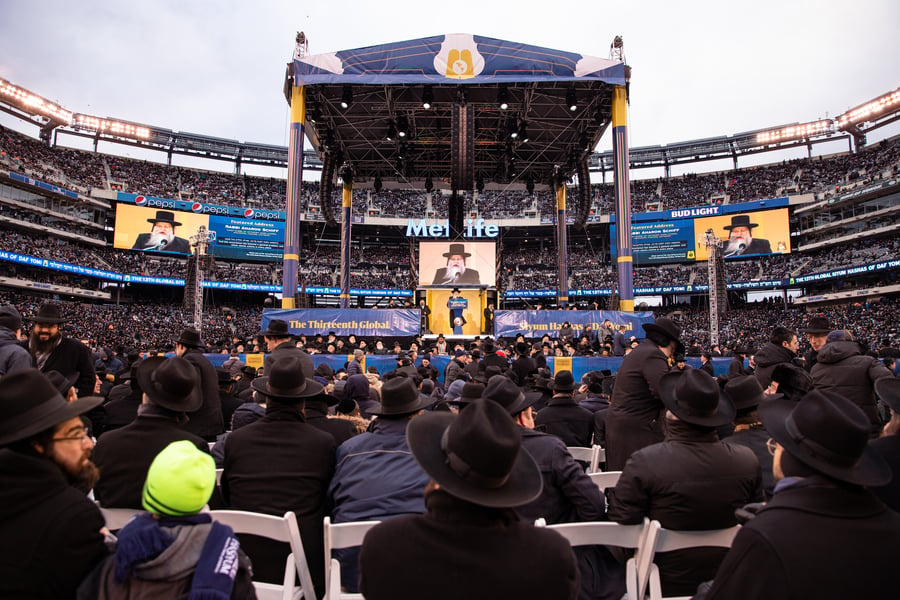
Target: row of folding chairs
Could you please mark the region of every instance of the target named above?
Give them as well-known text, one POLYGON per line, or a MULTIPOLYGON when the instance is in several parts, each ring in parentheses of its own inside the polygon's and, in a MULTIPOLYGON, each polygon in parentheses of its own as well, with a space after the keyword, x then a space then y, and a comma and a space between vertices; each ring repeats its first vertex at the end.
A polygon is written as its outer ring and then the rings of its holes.
POLYGON ((658 521, 645 518, 643 524, 627 525, 609 522, 588 522, 547 525, 543 519, 538 519, 534 525, 553 529, 569 541, 572 546, 602 545, 633 549, 636 554, 626 562, 626 599, 633 600, 685 600, 681 598, 662 596, 659 571, 654 562, 655 553, 702 547, 718 547, 729 548, 741 526, 737 525, 723 529, 700 531, 678 531, 662 528, 658 521))

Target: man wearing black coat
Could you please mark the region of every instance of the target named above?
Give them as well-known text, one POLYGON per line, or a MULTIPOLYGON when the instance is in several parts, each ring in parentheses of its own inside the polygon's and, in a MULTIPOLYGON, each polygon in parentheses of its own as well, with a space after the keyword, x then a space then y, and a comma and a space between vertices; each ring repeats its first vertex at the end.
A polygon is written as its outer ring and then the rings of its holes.
MULTIPOLYGON (((748 503, 763 501, 760 466, 752 451, 744 447, 727 445, 719 441, 716 427, 732 422, 735 412, 730 400, 722 394, 715 379, 698 370, 689 368, 664 375, 659 382, 660 397, 667 409, 666 441, 640 449, 631 455, 614 490, 608 492, 608 518, 623 524, 639 524, 645 517, 659 521, 662 527, 675 530, 705 530, 729 527, 737 524, 735 511, 748 503)), ((659 568, 663 596, 693 595, 699 584, 713 576, 725 553, 722 548, 701 548, 675 551, 656 555, 655 562, 659 568)))
POLYGON ((759 404, 773 398, 781 398, 782 394, 765 395, 756 378, 752 376, 745 375, 729 378, 724 388, 724 392, 733 402, 736 412, 734 423, 734 433, 723 440, 727 444, 743 446, 752 451, 760 464, 764 494, 767 499, 772 497, 775 483, 772 471, 772 456, 768 449, 767 442, 770 436, 759 419, 757 408, 759 404))
MULTIPOLYGON (((273 362, 285 356, 293 356, 299 358, 305 378, 312 379, 314 370, 313 361, 305 351, 295 345, 287 322, 279 319, 273 319, 265 330, 261 332, 264 337, 269 354, 264 358, 264 373, 267 374, 273 362)), ((317 335, 316 340, 321 341, 322 335, 317 335)))
POLYGON ((214 442, 217 436, 225 431, 223 415, 218 386, 218 376, 210 361, 203 354, 200 348, 205 348, 205 344, 201 339, 198 331, 187 327, 175 343, 175 351, 176 355, 183 358, 193 365, 198 377, 198 389, 202 399, 202 406, 188 414, 189 419, 184 429, 205 439, 209 442, 214 442))
POLYGON ((141 509, 143 483, 154 458, 173 441, 188 440, 203 451, 209 453, 208 443, 202 438, 185 430, 186 414, 197 409, 203 401, 196 389, 197 384, 196 373, 192 365, 183 358, 150 357, 141 362, 136 373, 139 385, 143 392, 143 404, 133 422, 123 427, 105 433, 100 437, 94 450, 94 460, 100 471, 100 478, 94 488, 95 498, 103 507, 141 509))
POLYGON ((137 380, 136 373, 140 362, 135 362, 130 368, 129 375, 123 378, 123 383, 113 387, 108 396, 108 401, 102 406, 105 416, 104 433, 127 425, 135 419, 142 403, 143 395, 137 380))
POLYGON ((512 371, 516 374, 517 382, 521 385, 525 385, 529 376, 537 372, 538 367, 535 361, 530 355, 531 348, 526 342, 522 341, 516 343, 516 357, 511 366, 512 371))
POLYGON ((97 469, 90 459, 93 445, 79 416, 101 403, 100 397, 83 397, 68 403, 48 379, 35 369, 29 368, 9 374, 0 379, 0 401, 5 415, 0 422, 0 538, 0 596, 8 598, 72 599, 79 583, 107 554, 103 534, 104 520, 97 506, 85 496, 96 480, 97 469))
MULTIPOLYGON (((231 432, 226 438, 224 464, 221 485, 224 499, 231 508, 279 516, 290 510, 296 514, 317 597, 321 597, 324 591, 324 562, 323 519, 326 514, 326 492, 334 472, 336 443, 333 436, 307 423, 303 413, 305 399, 322 395, 324 387, 311 378, 306 378, 301 360, 298 356, 287 356, 274 361, 265 376, 253 380, 250 387, 268 398, 265 416, 253 423, 231 432)), ((285 557, 290 551, 288 545, 242 538, 242 545, 253 562, 256 578, 263 581, 279 582, 283 579, 285 557)))
POLYGON ((756 366, 755 375, 759 381, 762 388, 766 390, 772 382, 772 373, 776 366, 783 363, 798 364, 797 353, 799 349, 798 336, 793 330, 778 326, 774 328, 768 343, 762 346, 753 357, 756 366))
POLYGON ((495 366, 500 368, 501 372, 506 372, 509 368, 509 362, 507 358, 497 354, 497 349, 493 340, 488 339, 484 343, 483 348, 484 352, 484 356, 482 360, 485 369, 491 366, 495 366))
POLYGON ((519 428, 500 404, 481 397, 458 414, 430 411, 412 420, 407 428, 407 441, 415 459, 432 479, 425 491, 426 514, 391 518, 367 531, 360 553, 361 591, 367 600, 404 600, 408 599, 455 600, 462 598, 515 598, 519 600, 575 600, 579 587, 578 569, 570 544, 556 532, 520 520, 513 509, 535 500, 543 488, 540 470, 532 457, 522 449, 519 428))
POLYGON ((664 441, 664 408, 659 395, 659 380, 669 369, 671 359, 680 345, 681 328, 673 321, 664 317, 644 326, 647 338, 623 360, 616 374, 616 381, 606 418, 606 450, 607 466, 609 470, 622 470, 628 457, 634 452, 646 446, 664 441))
POLYGON ((818 353, 826 343, 827 336, 832 330, 830 322, 826 317, 817 316, 811 318, 808 326, 803 331, 810 345, 810 350, 805 353, 803 367, 809 372, 816 363, 818 359, 818 353))
POLYGON ((874 391, 874 383, 882 378, 893 378, 893 373, 877 358, 862 354, 860 347, 854 340, 848 331, 838 330, 828 334, 826 344, 819 350, 816 365, 811 369, 812 389, 834 392, 851 401, 863 410, 870 422, 870 436, 874 438, 879 436, 882 426, 874 391))
POLYGON ((897 598, 896 553, 900 545, 900 515, 888 508, 866 488, 884 485, 893 477, 889 465, 868 445, 869 423, 865 415, 855 405, 838 395, 814 390, 797 402, 782 399, 764 402, 759 408, 760 416, 775 443, 773 470, 777 482, 774 498, 740 529, 705 599, 764 598, 768 600, 869 598, 879 600, 897 598))
POLYGON ((555 375, 552 386, 554 394, 545 407, 540 410, 535 418, 535 427, 540 431, 554 435, 560 438, 566 446, 585 447, 591 446, 593 438, 593 413, 579 406, 574 400, 575 382, 571 371, 565 370, 560 370, 555 375))
POLYGON ((61 317, 59 304, 47 302, 40 306, 38 313, 32 319, 33 325, 28 341, 22 343, 30 351, 33 366, 46 373, 52 370, 58 371, 67 377, 77 374, 75 385, 79 398, 93 395, 96 378, 93 359, 90 350, 77 339, 64 336, 61 331, 61 327, 67 320, 61 317))

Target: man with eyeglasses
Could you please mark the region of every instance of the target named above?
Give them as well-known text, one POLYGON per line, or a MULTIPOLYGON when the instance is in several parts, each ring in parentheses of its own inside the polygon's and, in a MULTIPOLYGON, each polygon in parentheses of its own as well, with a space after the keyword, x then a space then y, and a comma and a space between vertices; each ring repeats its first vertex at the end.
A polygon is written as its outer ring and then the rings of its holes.
POLYGON ((0 579, 3 598, 72 598, 81 580, 107 553, 104 541, 104 521, 98 507, 85 496, 98 478, 98 470, 91 460, 93 442, 86 431, 80 416, 103 402, 101 397, 83 397, 68 403, 48 379, 36 369, 30 368, 0 377, 0 406, 4 406, 4 417, 0 422, 0 516, 0 579))

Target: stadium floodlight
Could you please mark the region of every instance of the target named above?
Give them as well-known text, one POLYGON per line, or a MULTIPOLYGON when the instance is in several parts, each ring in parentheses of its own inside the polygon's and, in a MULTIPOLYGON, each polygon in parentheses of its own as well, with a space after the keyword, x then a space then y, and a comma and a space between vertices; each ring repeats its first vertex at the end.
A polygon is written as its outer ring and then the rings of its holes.
POLYGON ((84 114, 75 114, 73 117, 72 126, 76 129, 81 129, 122 137, 136 139, 149 139, 151 131, 149 127, 118 120, 106 119, 84 114))
POLYGON ((429 110, 431 108, 433 100, 433 92, 431 86, 424 86, 422 94, 422 106, 425 110, 429 110))
POLYGON ((896 110, 900 105, 900 88, 874 100, 850 110, 838 116, 836 120, 838 129, 844 129, 849 126, 860 122, 879 117, 881 114, 890 109, 896 110))
POLYGON ((397 135, 401 138, 406 138, 408 135, 408 118, 404 115, 400 115, 397 119, 397 135))
POLYGON ((570 87, 567 92, 566 98, 566 102, 569 109, 572 112, 576 111, 578 107, 577 104, 577 97, 576 92, 574 87, 570 87))
POLYGON ((834 133, 834 124, 832 120, 827 119, 817 121, 803 124, 786 126, 778 129, 761 132, 756 135, 756 144, 763 145, 784 142, 797 139, 807 139, 813 136, 823 134, 830 134, 834 133))
POLYGON ((392 119, 389 123, 386 135, 385 137, 387 141, 393 141, 397 134, 396 127, 392 119))
POLYGON ((73 114, 56 104, 0 78, 0 96, 4 96, 10 98, 13 104, 19 105, 17 106, 32 115, 40 115, 48 118, 54 121, 68 125, 72 123, 73 114))
POLYGON ((341 108, 345 110, 349 108, 353 101, 353 93, 352 86, 348 85, 343 86, 343 90, 340 104, 341 108))
POLYGON ((508 135, 510 139, 515 140, 519 137, 519 132, 517 122, 515 118, 509 120, 508 125, 508 135))
POLYGON ((518 133, 520 142, 524 143, 529 141, 529 136, 527 132, 527 125, 526 121, 522 120, 519 125, 519 129, 518 133))
POLYGON ((498 89, 497 100, 500 110, 507 110, 509 106, 509 95, 507 87, 501 87, 498 89))

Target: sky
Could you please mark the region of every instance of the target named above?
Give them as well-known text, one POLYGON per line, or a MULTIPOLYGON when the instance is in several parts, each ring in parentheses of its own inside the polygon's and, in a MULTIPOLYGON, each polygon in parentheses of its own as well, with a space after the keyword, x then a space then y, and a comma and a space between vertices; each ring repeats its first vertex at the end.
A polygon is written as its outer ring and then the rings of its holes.
MULTIPOLYGON (((629 144, 634 147, 699 139, 833 116, 900 86, 897 65, 900 60, 900 3, 895 0, 818 1, 796 0, 757 0, 753 2, 650 0, 645 1, 564 3, 528 0, 513 3, 459 0, 442 3, 347 0, 343 2, 167 0, 127 2, 108 0, 0 0, 0 77, 60 104, 68 110, 242 141, 287 145, 289 113, 282 91, 286 63, 291 59, 296 31, 306 32, 311 55, 447 33, 469 33, 606 58, 614 35, 624 36, 626 62, 632 67, 629 115, 629 144)), ((607 133, 597 150, 611 149, 611 135, 607 133)), ((846 142, 830 151, 847 151, 846 142)))

